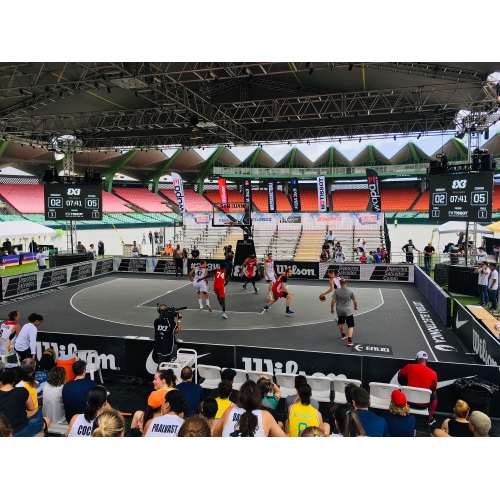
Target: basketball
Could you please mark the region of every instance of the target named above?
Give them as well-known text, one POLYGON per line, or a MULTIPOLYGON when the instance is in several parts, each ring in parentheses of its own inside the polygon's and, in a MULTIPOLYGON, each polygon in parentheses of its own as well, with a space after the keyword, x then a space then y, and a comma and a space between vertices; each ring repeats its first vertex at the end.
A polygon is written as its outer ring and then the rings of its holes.
POLYGON ((323 302, 326 300, 326 296, 324 295, 320 295, 319 298, 320 301, 323 302))

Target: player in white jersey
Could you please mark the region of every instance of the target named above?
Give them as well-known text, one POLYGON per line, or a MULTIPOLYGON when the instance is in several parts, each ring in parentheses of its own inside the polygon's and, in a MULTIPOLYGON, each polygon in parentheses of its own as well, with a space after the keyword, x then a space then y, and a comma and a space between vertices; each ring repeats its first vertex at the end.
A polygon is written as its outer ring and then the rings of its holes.
POLYGON ((204 259, 200 264, 200 265, 192 269, 189 274, 190 281, 194 284, 194 288, 196 292, 199 303, 199 308, 203 310, 203 304, 201 295, 202 293, 205 298, 206 303, 205 307, 209 312, 213 312, 209 302, 208 289, 207 290, 208 278, 207 265, 204 259))
POLYGON ((272 288, 275 281, 276 281, 275 264, 274 260, 272 258, 272 253, 268 253, 267 258, 264 263, 264 272, 266 281, 268 284, 268 296, 270 299, 273 298, 272 292, 272 288))
POLYGON ((340 277, 335 275, 334 269, 330 268, 327 272, 328 273, 329 283, 329 288, 326 292, 321 293, 319 297, 321 301, 325 301, 327 295, 332 292, 336 289, 340 289, 340 277))

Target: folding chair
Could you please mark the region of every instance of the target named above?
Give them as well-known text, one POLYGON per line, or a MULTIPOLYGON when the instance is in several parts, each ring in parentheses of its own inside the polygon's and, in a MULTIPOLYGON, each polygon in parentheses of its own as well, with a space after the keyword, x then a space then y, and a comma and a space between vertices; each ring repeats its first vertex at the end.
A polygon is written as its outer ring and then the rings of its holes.
POLYGON ((276 373, 276 384, 280 387, 281 393, 281 398, 286 399, 286 397, 293 395, 294 397, 297 393, 295 387, 295 380, 296 374, 280 373, 276 373))
POLYGON ((332 383, 332 379, 328 377, 320 376, 310 376, 306 375, 307 383, 311 386, 312 392, 312 398, 316 399, 319 402, 324 402, 331 403, 332 383))
POLYGON ((102 385, 103 385, 103 379, 101 370, 100 365, 100 361, 99 356, 96 350, 77 350, 74 354, 77 358, 86 361, 86 370, 89 374, 91 379, 94 380, 94 375, 97 371, 102 385))
POLYGON ((197 367, 198 374, 203 380, 200 384, 202 388, 207 389, 216 389, 221 381, 221 368, 217 366, 198 364, 197 367))
POLYGON ((262 371, 247 371, 248 379, 257 382, 258 380, 261 376, 265 376, 269 378, 273 381, 274 381, 274 374, 270 372, 262 371))
POLYGON ((428 430, 430 436, 430 419, 429 412, 432 393, 431 389, 426 389, 407 386, 401 386, 400 389, 402 393, 406 396, 408 403, 423 404, 427 404, 427 407, 419 408, 413 408, 410 404, 410 412, 416 415, 426 417, 426 422, 428 430))
POLYGON ((371 408, 387 410, 391 401, 391 395, 394 390, 399 389, 399 386, 394 384, 387 383, 369 382, 370 402, 370 406, 371 408))
POLYGON ((345 387, 350 384, 353 384, 361 388, 361 381, 356 379, 350 379, 339 377, 337 377, 332 379, 334 395, 334 403, 338 403, 345 404, 347 401, 345 395, 345 387))

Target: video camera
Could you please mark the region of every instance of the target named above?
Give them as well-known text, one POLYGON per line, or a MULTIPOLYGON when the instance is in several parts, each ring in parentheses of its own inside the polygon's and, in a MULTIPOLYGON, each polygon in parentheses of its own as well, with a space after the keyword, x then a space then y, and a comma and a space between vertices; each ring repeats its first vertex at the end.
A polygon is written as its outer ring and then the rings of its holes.
POLYGON ((187 309, 187 306, 182 307, 178 308, 174 307, 169 307, 162 309, 160 309, 160 305, 161 304, 157 303, 157 311, 161 320, 172 320, 172 321, 178 318, 182 317, 179 313, 179 311, 187 309))

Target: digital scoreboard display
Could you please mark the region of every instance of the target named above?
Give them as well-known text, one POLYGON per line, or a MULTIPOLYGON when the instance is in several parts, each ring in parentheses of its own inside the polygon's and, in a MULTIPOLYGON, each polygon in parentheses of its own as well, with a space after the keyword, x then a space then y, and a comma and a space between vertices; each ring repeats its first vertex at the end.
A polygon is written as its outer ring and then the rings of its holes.
POLYGON ((46 220, 90 220, 97 221, 102 220, 102 186, 62 184, 44 184, 44 208, 46 220))
POLYGON ((491 221, 492 216, 493 172, 469 172, 465 173, 429 175, 430 187, 429 214, 429 220, 486 222, 491 221))

